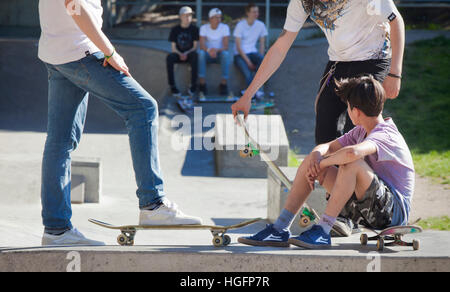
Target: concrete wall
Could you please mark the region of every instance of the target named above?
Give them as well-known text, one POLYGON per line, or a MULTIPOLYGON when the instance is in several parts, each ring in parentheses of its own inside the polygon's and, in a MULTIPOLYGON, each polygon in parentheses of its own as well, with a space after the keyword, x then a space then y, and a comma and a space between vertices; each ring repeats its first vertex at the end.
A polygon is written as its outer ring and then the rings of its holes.
MULTIPOLYGON (((31 131, 46 131, 47 113, 47 74, 45 66, 37 57, 37 40, 0 40, 0 86, 0 91, 3 95, 0 99, 0 129, 31 131), (14 124, 9 122, 15 120, 14 124)), ((162 105, 167 87, 167 78, 165 72, 165 57, 167 53, 162 51, 123 45, 117 45, 116 47, 126 61, 134 78, 162 105)), ((92 97, 89 101, 88 121, 84 132, 96 132, 109 133, 126 132, 123 121, 110 109, 96 98, 92 97)))
POLYGON ((35 27, 39 27, 38 0, 0 0, 0 25, 5 26, 14 26, 35 27))

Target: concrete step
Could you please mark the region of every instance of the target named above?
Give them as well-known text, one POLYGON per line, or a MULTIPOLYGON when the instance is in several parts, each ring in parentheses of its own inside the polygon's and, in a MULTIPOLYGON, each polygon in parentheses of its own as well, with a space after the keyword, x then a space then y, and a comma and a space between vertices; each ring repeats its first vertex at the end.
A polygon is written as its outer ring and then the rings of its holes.
POLYGON ((378 253, 373 243, 363 247, 359 245, 359 236, 355 235, 349 238, 340 238, 334 239, 333 250, 304 250, 297 248, 274 248, 245 246, 235 243, 235 238, 230 246, 223 248, 215 248, 211 245, 156 245, 125 247, 116 246, 94 247, 35 247, 15 249, 0 249, 0 271, 81 271, 85 272, 104 271, 119 271, 136 272, 140 271, 187 272, 230 272, 327 271, 334 272, 349 271, 364 272, 368 271, 399 272, 440 271, 450 272, 450 232, 427 231, 414 237, 421 240, 422 246, 420 251, 414 251, 410 248, 402 247, 386 248, 384 252, 378 253))

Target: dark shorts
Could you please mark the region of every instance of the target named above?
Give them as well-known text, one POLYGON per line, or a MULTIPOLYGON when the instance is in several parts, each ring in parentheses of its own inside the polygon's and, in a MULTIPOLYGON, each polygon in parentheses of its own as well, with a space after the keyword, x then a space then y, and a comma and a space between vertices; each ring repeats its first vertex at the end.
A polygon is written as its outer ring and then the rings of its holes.
MULTIPOLYGON (((354 126, 351 121, 347 113, 347 104, 343 103, 337 95, 335 91, 336 87, 334 79, 348 78, 371 74, 378 81, 382 83, 389 72, 391 59, 381 59, 379 60, 356 61, 350 62, 340 62, 336 65, 336 69, 331 79, 325 87, 318 101, 317 106, 315 136, 316 144, 321 144, 330 142, 351 130, 354 126)), ((336 63, 329 61, 324 72, 324 77, 330 70, 330 68, 336 63)), ((319 88, 321 88, 326 79, 323 79, 319 88)))
POLYGON ((394 195, 388 186, 375 174, 374 178, 370 186, 367 190, 362 200, 359 202, 355 194, 353 194, 352 198, 348 201, 341 213, 342 216, 352 220, 356 224, 361 224, 370 228, 381 229, 387 228, 391 223, 393 215, 394 195))

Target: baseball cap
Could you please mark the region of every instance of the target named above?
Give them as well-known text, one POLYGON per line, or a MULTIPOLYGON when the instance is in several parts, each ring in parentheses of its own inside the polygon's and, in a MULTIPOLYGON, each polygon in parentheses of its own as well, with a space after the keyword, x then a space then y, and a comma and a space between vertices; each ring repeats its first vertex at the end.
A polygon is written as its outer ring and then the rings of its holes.
POLYGON ((179 14, 179 15, 188 14, 193 14, 193 10, 188 6, 184 6, 180 9, 179 14))
POLYGON ((212 8, 209 12, 209 18, 211 18, 217 15, 222 15, 222 13, 220 9, 216 8, 212 8))

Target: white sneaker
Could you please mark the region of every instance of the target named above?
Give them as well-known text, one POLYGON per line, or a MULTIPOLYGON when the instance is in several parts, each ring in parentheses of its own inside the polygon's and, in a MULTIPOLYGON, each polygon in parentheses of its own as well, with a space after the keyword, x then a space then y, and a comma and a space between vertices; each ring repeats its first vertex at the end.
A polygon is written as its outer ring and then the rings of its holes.
POLYGON ((75 228, 74 228, 61 235, 52 235, 45 233, 42 238, 42 246, 66 245, 83 245, 102 246, 106 243, 89 239, 88 239, 80 232, 75 228))
POLYGON ((202 224, 201 218, 196 217, 187 215, 180 211, 177 205, 173 203, 166 199, 164 199, 163 203, 160 207, 155 210, 141 210, 140 212, 139 225, 198 225, 202 224))
POLYGON ((259 99, 263 99, 265 95, 265 94, 262 90, 258 90, 255 95, 256 98, 259 99))

